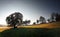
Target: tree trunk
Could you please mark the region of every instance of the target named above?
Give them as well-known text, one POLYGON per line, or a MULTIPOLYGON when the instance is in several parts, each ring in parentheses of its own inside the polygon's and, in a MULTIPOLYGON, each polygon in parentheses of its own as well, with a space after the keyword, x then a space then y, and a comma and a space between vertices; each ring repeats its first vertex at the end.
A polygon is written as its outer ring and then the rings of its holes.
POLYGON ((17 28, 15 24, 14 26, 14 29, 17 28))

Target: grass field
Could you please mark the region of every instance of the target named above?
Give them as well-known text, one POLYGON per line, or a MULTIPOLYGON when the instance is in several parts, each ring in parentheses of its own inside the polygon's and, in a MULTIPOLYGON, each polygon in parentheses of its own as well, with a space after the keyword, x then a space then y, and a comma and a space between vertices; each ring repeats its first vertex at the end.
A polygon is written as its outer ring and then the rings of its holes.
POLYGON ((17 29, 12 29, 6 30, 0 33, 0 36, 3 37, 60 37, 60 28, 47 29, 45 28, 37 28, 39 29, 35 28, 15 28, 17 29))
POLYGON ((60 22, 54 22, 52 23, 41 24, 38 24, 30 26, 20 26, 18 27, 27 28, 60 28, 60 22))
POLYGON ((0 37, 60 37, 60 22, 52 22, 54 23, 42 24, 38 24, 30 26, 18 26, 20 27, 13 29, 15 28, 9 27, 0 27, 0 37))
MULTIPOLYGON (((54 28, 60 28, 60 22, 54 22, 52 23, 43 24, 39 24, 28 26, 18 26, 18 28, 49 28, 47 29, 54 28)), ((13 28, 11 27, 0 27, 0 32, 1 32, 8 29, 13 28)))

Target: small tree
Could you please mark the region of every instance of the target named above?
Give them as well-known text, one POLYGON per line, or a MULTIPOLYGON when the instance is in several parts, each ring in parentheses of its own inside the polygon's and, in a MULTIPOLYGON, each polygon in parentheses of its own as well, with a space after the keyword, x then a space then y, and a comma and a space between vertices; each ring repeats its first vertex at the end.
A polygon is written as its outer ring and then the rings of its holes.
POLYGON ((56 19, 54 20, 59 21, 60 21, 60 14, 56 13, 56 19))
POLYGON ((51 15, 51 22, 55 22, 56 13, 55 15, 54 11, 51 15))
POLYGON ((25 20, 24 22, 23 20, 23 24, 27 25, 30 24, 31 21, 29 20, 25 20))
POLYGON ((48 19, 46 20, 50 23, 51 22, 50 19, 48 19))
POLYGON ((39 20, 37 20, 37 25, 39 22, 39 20))
POLYGON ((37 22, 33 22, 33 25, 37 24, 35 23, 37 22))
POLYGON ((42 16, 40 16, 40 21, 42 24, 47 22, 46 21, 44 17, 42 16))

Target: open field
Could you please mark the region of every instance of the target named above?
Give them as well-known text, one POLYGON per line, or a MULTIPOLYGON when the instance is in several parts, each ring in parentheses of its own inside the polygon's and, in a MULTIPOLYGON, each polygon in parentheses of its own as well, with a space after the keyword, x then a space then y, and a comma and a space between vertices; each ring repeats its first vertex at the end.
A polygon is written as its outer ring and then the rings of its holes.
MULTIPOLYGON (((54 28, 60 28, 60 22, 54 22, 52 23, 43 24, 39 24, 28 26, 18 26, 18 28, 49 28, 47 29, 54 28)), ((13 28, 11 27, 0 27, 0 32, 1 32, 8 29, 13 28)))
POLYGON ((13 29, 9 29, 2 32, 0 32, 0 37, 60 37, 60 28, 54 28, 50 29, 44 28, 14 28, 16 29, 11 28, 13 29))
POLYGON ((5 30, 12 28, 10 27, 0 27, 0 32, 1 32, 5 30))
POLYGON ((11 27, 0 27, 0 37, 60 37, 60 22, 53 22, 55 23, 42 24, 38 24, 30 26, 18 26, 18 28, 15 28, 15 29, 11 27))
POLYGON ((26 28, 60 28, 60 22, 52 22, 54 23, 50 23, 42 24, 38 24, 30 26, 19 26, 18 29, 19 27, 26 28))

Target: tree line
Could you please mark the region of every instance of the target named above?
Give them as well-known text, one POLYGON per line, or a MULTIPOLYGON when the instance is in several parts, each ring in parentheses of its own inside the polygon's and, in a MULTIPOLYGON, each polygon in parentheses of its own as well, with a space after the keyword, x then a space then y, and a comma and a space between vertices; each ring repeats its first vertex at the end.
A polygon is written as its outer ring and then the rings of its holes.
MULTIPOLYGON (((13 26, 15 28, 18 26, 22 25, 26 25, 30 24, 31 20, 27 20, 23 21, 23 14, 20 13, 20 12, 16 12, 6 17, 6 21, 8 25, 9 26, 13 26)), ((49 16, 51 17, 46 20, 46 18, 42 16, 38 17, 40 18, 35 21, 37 22, 33 22, 34 26, 36 24, 45 24, 47 20, 48 22, 48 23, 60 21, 60 14, 56 13, 53 13, 49 16)))
POLYGON ((39 24, 43 24, 47 23, 46 21, 49 21, 47 22, 49 23, 56 22, 60 21, 60 14, 56 13, 53 13, 49 16, 51 17, 46 20, 46 18, 42 16, 38 17, 40 18, 36 20, 37 21, 32 24, 37 24, 35 23, 39 24))

